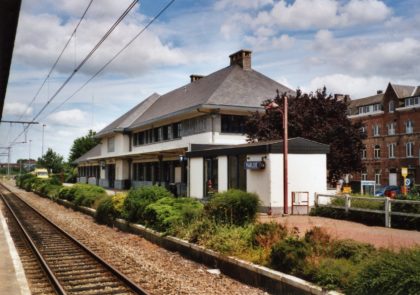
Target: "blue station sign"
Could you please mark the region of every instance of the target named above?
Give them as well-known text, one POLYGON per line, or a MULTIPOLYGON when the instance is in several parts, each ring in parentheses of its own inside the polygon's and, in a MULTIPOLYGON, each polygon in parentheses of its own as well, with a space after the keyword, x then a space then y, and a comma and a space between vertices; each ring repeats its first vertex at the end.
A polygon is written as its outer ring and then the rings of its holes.
POLYGON ((265 162, 263 161, 247 161, 244 163, 244 167, 245 169, 256 170, 260 170, 265 168, 265 162))

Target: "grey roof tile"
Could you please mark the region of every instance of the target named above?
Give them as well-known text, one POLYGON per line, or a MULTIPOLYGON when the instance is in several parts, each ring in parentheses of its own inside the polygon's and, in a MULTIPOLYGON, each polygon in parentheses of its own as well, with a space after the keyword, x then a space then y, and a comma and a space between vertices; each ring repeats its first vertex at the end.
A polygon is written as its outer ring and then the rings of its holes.
POLYGON ((295 93, 294 91, 254 70, 243 70, 239 65, 232 65, 215 72, 198 80, 183 86, 159 97, 147 111, 134 121, 130 127, 135 128, 173 113, 197 106, 206 105, 240 106, 251 107, 260 107, 263 100, 275 97, 277 88, 281 92, 295 93))
POLYGON ((101 155, 101 144, 98 144, 80 157, 76 159, 73 163, 78 163, 87 161, 88 159, 93 157, 97 157, 101 155))
POLYGON ((148 97, 140 103, 134 107, 126 113, 108 125, 96 134, 96 137, 100 137, 113 132, 117 130, 121 130, 122 129, 127 128, 139 117, 159 98, 159 94, 154 93, 148 97))

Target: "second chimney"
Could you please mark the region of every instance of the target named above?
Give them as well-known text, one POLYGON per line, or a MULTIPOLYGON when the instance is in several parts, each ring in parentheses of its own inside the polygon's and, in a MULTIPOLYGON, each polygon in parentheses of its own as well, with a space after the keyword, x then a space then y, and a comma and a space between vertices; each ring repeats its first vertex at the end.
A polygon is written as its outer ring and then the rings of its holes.
POLYGON ((203 75, 198 75, 192 74, 191 76, 190 74, 191 83, 200 79, 204 77, 203 75))
POLYGON ((245 50, 243 49, 239 51, 230 55, 230 64, 231 66, 236 64, 237 65, 241 66, 244 70, 251 70, 251 57, 252 51, 250 50, 245 50))

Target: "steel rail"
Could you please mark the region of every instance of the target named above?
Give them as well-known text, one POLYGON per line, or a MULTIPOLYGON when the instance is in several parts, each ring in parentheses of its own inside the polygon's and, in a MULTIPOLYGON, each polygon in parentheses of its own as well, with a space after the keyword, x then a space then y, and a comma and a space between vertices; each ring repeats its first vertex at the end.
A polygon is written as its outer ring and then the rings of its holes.
MULTIPOLYGON (((24 204, 33 211, 45 221, 74 243, 81 248, 90 256, 96 260, 100 264, 108 270, 125 284, 130 290, 138 294, 150 295, 138 285, 137 285, 126 276, 105 261, 96 254, 89 248, 80 242, 64 230, 50 220, 40 212, 25 201, 16 193, 12 191, 7 187, 4 184, 0 183, 1 187, 8 191, 12 194, 16 196, 20 202, 24 204)), ((32 246, 36 247, 35 245, 32 246)))

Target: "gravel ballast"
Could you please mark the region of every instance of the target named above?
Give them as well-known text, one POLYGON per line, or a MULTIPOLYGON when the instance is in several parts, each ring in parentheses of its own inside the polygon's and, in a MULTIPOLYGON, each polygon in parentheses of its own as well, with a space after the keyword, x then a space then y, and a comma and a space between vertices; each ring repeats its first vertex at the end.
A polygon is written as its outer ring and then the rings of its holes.
POLYGON ((223 275, 207 273, 207 267, 184 258, 178 254, 166 250, 138 236, 130 234, 102 225, 97 224, 91 217, 64 207, 50 200, 42 198, 35 194, 18 189, 9 185, 9 187, 25 200, 58 225, 82 242, 144 289, 152 294, 268 294, 263 291, 243 284, 223 275))

